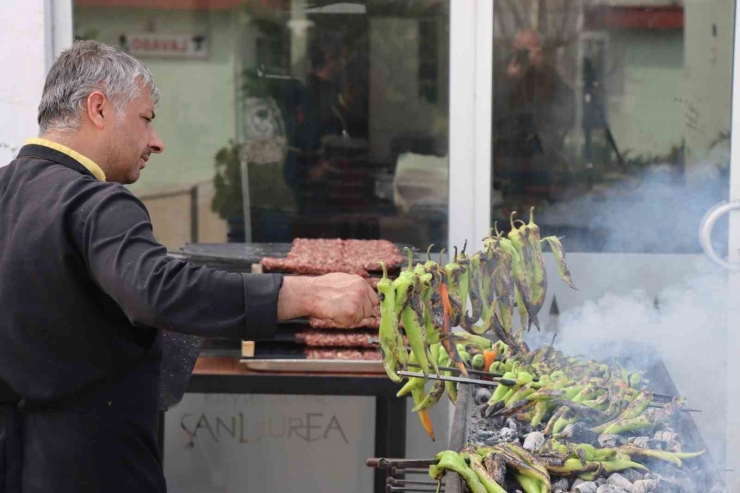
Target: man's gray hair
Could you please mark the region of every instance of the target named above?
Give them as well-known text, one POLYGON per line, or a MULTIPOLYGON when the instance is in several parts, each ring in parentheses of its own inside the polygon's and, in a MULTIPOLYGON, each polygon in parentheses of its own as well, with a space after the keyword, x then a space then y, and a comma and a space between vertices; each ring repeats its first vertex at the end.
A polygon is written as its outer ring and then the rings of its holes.
POLYGON ((139 82, 149 90, 153 103, 157 104, 159 100, 159 93, 152 75, 141 62, 117 48, 94 41, 76 41, 70 48, 62 52, 51 68, 46 80, 38 112, 38 120, 41 135, 51 130, 65 132, 77 130, 81 124, 81 113, 90 94, 99 90, 113 103, 118 117, 124 116, 129 103, 140 95, 139 82))

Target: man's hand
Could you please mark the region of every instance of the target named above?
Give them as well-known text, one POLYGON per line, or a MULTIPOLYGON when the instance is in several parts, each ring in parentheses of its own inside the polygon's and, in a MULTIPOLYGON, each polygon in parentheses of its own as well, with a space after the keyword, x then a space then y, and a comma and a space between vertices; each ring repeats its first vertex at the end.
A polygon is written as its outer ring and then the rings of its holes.
POLYGON ((343 273, 334 273, 316 277, 285 276, 279 297, 278 308, 278 320, 284 320, 304 316, 333 320, 336 326, 349 327, 358 324, 362 319, 371 317, 377 311, 379 300, 376 293, 362 277, 343 273))
POLYGON ((507 76, 511 79, 517 80, 521 78, 524 74, 524 67, 518 63, 516 57, 511 57, 511 58, 507 67, 507 76))

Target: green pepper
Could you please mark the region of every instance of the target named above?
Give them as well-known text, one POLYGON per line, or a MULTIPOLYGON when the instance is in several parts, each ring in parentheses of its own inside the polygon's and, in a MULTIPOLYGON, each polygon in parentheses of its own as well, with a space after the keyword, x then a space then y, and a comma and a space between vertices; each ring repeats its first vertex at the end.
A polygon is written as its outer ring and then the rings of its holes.
POLYGON ((381 261, 380 264, 383 270, 383 278, 377 283, 377 288, 381 298, 381 319, 379 331, 380 346, 383 362, 384 369, 389 377, 393 382, 399 383, 403 380, 396 372, 398 366, 406 364, 408 356, 407 352, 404 346, 398 344, 400 334, 398 328, 398 319, 395 312, 395 304, 396 298, 392 283, 387 276, 387 269, 385 263, 381 261))
POLYGON ((564 250, 560 241, 556 236, 542 238, 542 242, 547 242, 554 255, 561 279, 572 289, 576 289, 572 282, 571 275, 566 263, 564 250))
POLYGON ((547 464, 547 470, 552 474, 565 476, 577 473, 584 473, 596 470, 600 468, 599 462, 587 462, 584 464, 580 459, 574 458, 567 459, 562 465, 547 464))
POLYGON ((541 401, 536 403, 534 414, 530 421, 531 426, 536 427, 540 424, 550 408, 550 404, 545 401, 541 401))
MULTIPOLYGON (((451 381, 445 381, 445 389, 448 396, 454 406, 457 402, 457 387, 455 382, 451 381)), ((452 366, 452 362, 449 356, 443 351, 439 351, 439 360, 440 366, 452 366)), ((454 373, 449 371, 443 371, 442 373, 447 376, 454 376, 454 373)))
POLYGON ((512 407, 514 403, 516 403, 528 397, 536 391, 531 388, 531 384, 527 384, 521 386, 517 389, 509 396, 504 399, 508 407, 512 407))
MULTIPOLYGON (((397 392, 397 397, 402 397, 406 395, 416 388, 423 388, 426 382, 426 379, 421 377, 409 377, 407 383, 397 392)), ((412 352, 409 358, 409 363, 416 363, 416 357, 412 352)), ((421 374, 421 369, 413 369, 410 371, 421 374)))
POLYGON ((492 273, 495 293, 498 298, 498 306, 497 317, 505 336, 504 343, 508 340, 512 332, 513 322, 513 311, 516 300, 515 285, 512 275, 513 271, 513 255, 509 252, 507 253, 501 246, 501 233, 497 233, 497 240, 489 246, 489 255, 491 262, 495 266, 492 273))
POLYGON ((472 365, 471 364, 471 358, 470 354, 466 352, 461 352, 460 355, 463 362, 468 366, 472 365))
POLYGON ((614 460, 599 462, 604 470, 609 473, 618 472, 623 470, 632 468, 647 471, 649 471, 648 468, 641 464, 634 462, 630 460, 622 459, 612 459, 614 460))
POLYGON ((427 354, 427 343, 425 339, 425 328, 423 325, 423 306, 420 298, 421 282, 420 276, 414 274, 413 281, 413 287, 409 305, 405 307, 401 315, 405 330, 412 352, 415 354, 424 375, 428 375, 429 371, 429 360, 427 354))
MULTIPOLYGON (((417 414, 425 430, 430 437, 432 441, 435 441, 435 436, 432 424, 427 410, 422 410, 417 412, 417 414)), ((415 406, 419 406, 423 402, 424 398, 424 387, 411 389, 412 397, 415 406)))
POLYGON ((461 280, 462 268, 457 262, 457 248, 455 245, 453 260, 444 266, 444 270, 446 275, 446 282, 451 309, 450 318, 451 326, 459 326, 461 319, 461 313, 466 309, 463 306, 461 298, 461 280))
POLYGON ((647 389, 639 393, 624 411, 620 414, 618 418, 610 422, 608 422, 594 428, 592 429, 596 433, 603 433, 612 426, 629 419, 636 418, 642 414, 653 400, 653 394, 647 389))
POLYGON ((476 354, 472 359, 471 363, 473 368, 477 370, 482 371, 485 363, 485 357, 481 354, 476 354))
MULTIPOLYGON (((502 383, 499 384, 494 391, 489 399, 488 404, 490 406, 498 402, 503 400, 505 396, 511 389, 502 383)), ((502 379, 507 380, 514 379, 514 374, 510 372, 505 372, 502 379)))
POLYGON ((515 473, 515 477, 521 486, 525 493, 543 493, 549 491, 549 490, 543 488, 544 485, 539 481, 537 479, 526 476, 520 473, 515 473))
POLYGON ((472 493, 488 493, 485 487, 480 481, 474 471, 466 464, 464 459, 456 452, 451 450, 446 450, 437 454, 437 464, 430 466, 429 471, 430 476, 435 480, 439 480, 444 476, 445 470, 450 470, 456 472, 461 475, 468 485, 472 493))
POLYGON ((513 468, 518 473, 536 480, 544 484, 549 492, 551 485, 549 473, 543 464, 534 465, 518 455, 507 446, 499 446, 498 449, 501 456, 509 467, 513 468))
POLYGON ((506 253, 512 257, 512 271, 515 287, 515 297, 519 314, 522 321, 522 329, 528 329, 529 325, 529 318, 533 316, 534 310, 531 303, 532 297, 532 288, 526 270, 523 257, 519 252, 510 239, 502 238, 501 243, 501 247, 506 253))
POLYGON ((484 337, 477 335, 472 334, 465 332, 454 332, 452 335, 453 340, 458 344, 468 344, 473 345, 479 349, 482 350, 490 349, 493 346, 492 341, 484 337))
POLYGON ((470 469, 472 469, 488 493, 506 493, 506 490, 493 479, 483 465, 481 457, 474 451, 468 454, 468 456, 470 463, 470 469))
POLYGON ((434 383, 430 391, 419 404, 412 408, 411 412, 417 412, 425 410, 430 408, 436 404, 439 400, 444 392, 445 388, 445 382, 441 380, 434 381, 434 383))
POLYGON ((476 323, 482 316, 486 318, 488 311, 487 309, 490 303, 487 299, 488 293, 483 293, 482 269, 487 261, 486 253, 478 251, 468 259, 469 263, 469 275, 468 280, 469 284, 468 291, 473 310, 471 316, 464 319, 463 329, 469 327, 476 323))

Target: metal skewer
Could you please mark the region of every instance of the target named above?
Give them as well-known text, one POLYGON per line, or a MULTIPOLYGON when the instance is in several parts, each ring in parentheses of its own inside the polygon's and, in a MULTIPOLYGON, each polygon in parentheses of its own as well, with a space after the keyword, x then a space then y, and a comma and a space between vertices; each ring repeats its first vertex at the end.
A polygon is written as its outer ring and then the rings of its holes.
POLYGON ((424 475, 428 477, 429 472, 428 468, 405 468, 391 467, 391 474, 395 476, 399 475, 416 474, 424 475))
MULTIPOLYGON (((438 490, 436 488, 413 488, 399 487, 395 487, 389 484, 387 484, 385 489, 386 493, 434 493, 438 490)), ((444 489, 440 489, 440 491, 444 491, 444 489)))
MULTIPOLYGON (((470 374, 483 376, 497 378, 503 377, 503 374, 489 372, 485 371, 477 370, 466 368, 467 372, 470 374)), ((456 372, 458 373, 462 373, 459 368, 453 367, 438 366, 439 370, 456 372)), ((407 367, 421 368, 421 365, 414 363, 407 363, 407 367)), ((539 378, 532 378, 535 382, 539 381, 539 378)))
MULTIPOLYGON (((694 413, 698 413, 703 412, 699 409, 689 408, 681 408, 678 410, 685 412, 694 413)), ((651 402, 648 406, 648 407, 655 408, 663 408, 666 406, 662 403, 656 402, 651 402)))
MULTIPOLYGON (((500 378, 502 374, 488 372, 479 370, 467 369, 468 374, 492 377, 495 382, 503 382, 507 386, 511 386, 516 383, 512 380, 504 380, 500 378)), ((452 367, 438 366, 438 370, 461 373, 460 368, 452 367)), ((658 393, 653 393, 653 396, 662 399, 673 400, 676 396, 658 393)), ((398 372, 399 375, 406 376, 412 376, 421 378, 425 377, 420 373, 414 373, 411 375, 406 375, 398 372)), ((406 367, 421 368, 421 365, 414 363, 407 363, 406 367)), ((485 385, 485 381, 475 380, 475 383, 481 385, 485 385)), ((687 407, 687 412, 702 412, 699 410, 689 410, 687 407)), ((533 381, 540 381, 536 377, 533 381)), ((456 378, 454 377, 445 377, 448 378, 456 378)), ((430 374, 430 378, 434 374, 430 374)), ((463 382, 467 384, 471 382, 463 382)))
POLYGON ((434 486, 436 489, 437 483, 438 485, 437 481, 424 481, 404 480, 396 479, 392 477, 387 478, 387 484, 394 486, 415 485, 434 486))
POLYGON ((445 376, 441 375, 436 375, 432 373, 429 374, 425 377, 421 374, 413 372, 403 371, 396 371, 399 376, 423 378, 434 380, 438 380, 477 385, 487 386, 491 387, 498 386, 499 382, 501 382, 508 386, 513 386, 516 382, 512 380, 495 379, 492 381, 479 380, 460 377, 445 376))
POLYGON ((399 459, 377 458, 371 458, 366 461, 366 466, 381 469, 398 468, 398 469, 427 467, 438 463, 438 459, 399 459))

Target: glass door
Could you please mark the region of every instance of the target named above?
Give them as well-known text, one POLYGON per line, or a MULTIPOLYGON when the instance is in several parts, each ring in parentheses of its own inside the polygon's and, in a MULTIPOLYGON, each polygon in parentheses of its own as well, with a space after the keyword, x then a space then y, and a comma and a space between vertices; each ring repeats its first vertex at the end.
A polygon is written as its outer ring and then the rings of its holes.
MULTIPOLYGON (((737 146, 731 146, 735 3, 727 0, 640 1, 497 0, 494 4, 490 206, 490 226, 506 232, 519 226, 518 218, 528 223, 531 209, 543 235, 560 237, 577 291, 560 282, 554 257, 547 253, 548 293, 541 310, 542 333, 534 329, 525 336, 532 344, 549 343, 557 333, 556 346, 569 353, 612 357, 631 353, 630 347, 650 348, 665 367, 688 405, 703 412, 690 414, 717 469, 737 488, 738 462, 732 448, 739 438, 731 388, 738 372, 734 362, 740 342, 733 334, 740 321, 731 308, 740 304, 726 272, 706 258, 698 234, 705 215, 715 204, 728 200, 739 173, 730 171, 737 160, 737 146)), ((725 219, 718 220, 708 243, 722 257, 737 253, 739 229, 725 219)))

